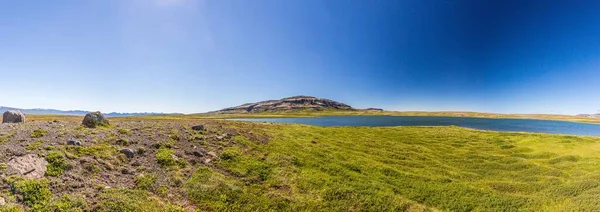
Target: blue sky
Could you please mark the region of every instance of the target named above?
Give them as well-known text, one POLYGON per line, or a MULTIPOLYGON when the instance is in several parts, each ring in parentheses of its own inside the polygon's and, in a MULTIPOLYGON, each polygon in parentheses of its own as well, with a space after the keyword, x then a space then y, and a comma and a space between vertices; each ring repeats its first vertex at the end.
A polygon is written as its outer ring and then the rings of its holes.
POLYGON ((522 1, 436 0, 374 1, 304 0, 300 1, 258 0, 205 1, 201 0, 58 0, 54 1, 0 1, 0 74, 3 85, 0 105, 27 108, 77 109, 126 112, 156 111, 193 113, 219 109, 244 103, 303 94, 334 99, 360 108, 379 107, 391 110, 452 110, 515 113, 591 113, 600 110, 600 15, 600 1, 522 1))

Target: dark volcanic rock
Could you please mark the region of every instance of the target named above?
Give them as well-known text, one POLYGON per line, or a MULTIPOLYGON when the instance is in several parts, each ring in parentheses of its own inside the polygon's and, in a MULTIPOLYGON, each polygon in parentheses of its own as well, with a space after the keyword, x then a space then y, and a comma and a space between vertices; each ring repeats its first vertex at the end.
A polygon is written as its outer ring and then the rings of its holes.
POLYGON ((89 128, 94 128, 98 126, 102 126, 109 125, 109 124, 108 120, 104 118, 104 116, 101 112, 97 111, 99 112, 93 112, 86 114, 82 122, 83 125, 89 128))
POLYGON ((81 142, 76 140, 69 140, 67 143, 67 145, 73 145, 80 146, 81 144, 81 142))
POLYGON ((195 125, 197 126, 193 126, 192 129, 198 131, 204 131, 205 129, 204 125, 195 125))
POLYGON ((134 151, 130 149, 126 148, 122 149, 119 151, 124 154, 129 158, 133 158, 134 156, 134 151))
POLYGON ((23 113, 21 111, 17 110, 10 110, 3 113, 3 119, 2 123, 18 123, 23 122, 25 121, 25 117, 23 113))
POLYGON ((265 101, 254 103, 249 103, 245 104, 235 107, 228 108, 221 110, 213 112, 215 113, 241 113, 264 112, 292 111, 309 110, 319 111, 322 110, 355 110, 350 106, 342 103, 327 99, 319 98, 308 96, 293 96, 295 97, 290 97, 279 100, 273 100, 265 101))

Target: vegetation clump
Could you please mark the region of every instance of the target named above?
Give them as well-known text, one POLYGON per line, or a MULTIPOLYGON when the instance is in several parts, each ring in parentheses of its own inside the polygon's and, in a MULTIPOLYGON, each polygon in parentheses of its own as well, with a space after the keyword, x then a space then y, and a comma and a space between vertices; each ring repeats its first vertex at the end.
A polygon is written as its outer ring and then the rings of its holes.
POLYGON ((49 211, 64 212, 78 212, 89 211, 88 205, 87 204, 83 199, 74 197, 70 195, 65 195, 57 201, 52 203, 52 204, 48 207, 49 211))
POLYGON ((152 174, 141 174, 137 176, 136 177, 134 182, 135 182, 136 189, 139 189, 149 191, 154 191, 155 186, 156 182, 156 176, 152 174))
POLYGON ((159 164, 164 167, 169 167, 178 166, 183 168, 188 164, 185 160, 178 158, 174 156, 174 150, 171 149, 161 148, 159 149, 158 149, 156 154, 155 156, 158 164, 159 164))
POLYGON ((158 150, 155 156, 158 163, 159 164, 163 166, 173 166, 177 164, 173 154, 174 151, 169 149, 162 148, 158 150))
POLYGON ((120 134, 127 135, 131 135, 131 131, 123 128, 119 128, 121 129, 118 129, 118 131, 120 134))
POLYGON ((38 138, 42 137, 48 133, 45 130, 37 129, 33 131, 30 135, 31 138, 38 138))
POLYGON ((62 152, 56 151, 49 151, 45 158, 48 162, 46 173, 46 175, 51 176, 59 176, 63 174, 67 170, 71 169, 72 165, 67 162, 62 152))
POLYGON ((100 194, 100 202, 94 209, 94 211, 102 212, 125 211, 155 211, 178 212, 184 212, 185 210, 178 206, 162 201, 154 196, 152 196, 150 192, 142 190, 118 189, 108 189, 100 194))
POLYGON ((14 183, 14 193, 20 195, 23 203, 28 206, 34 209, 41 209, 50 201, 52 197, 52 193, 48 187, 48 181, 44 180, 21 180, 14 183))

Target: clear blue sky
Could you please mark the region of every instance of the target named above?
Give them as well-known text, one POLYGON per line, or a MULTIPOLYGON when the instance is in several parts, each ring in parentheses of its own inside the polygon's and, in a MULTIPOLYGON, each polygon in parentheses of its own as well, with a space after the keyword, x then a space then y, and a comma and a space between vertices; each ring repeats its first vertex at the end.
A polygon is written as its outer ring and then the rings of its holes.
POLYGON ((592 113, 600 109, 600 1, 426 0, 361 1, 319 0, 232 0, 228 1, 178 0, 78 0, 26 1, 0 1, 0 80, 3 84, 0 105, 27 108, 77 109, 128 112, 154 111, 191 113, 208 111, 249 102, 303 94, 339 100, 359 108, 379 107, 391 110, 460 110, 511 113, 592 113))

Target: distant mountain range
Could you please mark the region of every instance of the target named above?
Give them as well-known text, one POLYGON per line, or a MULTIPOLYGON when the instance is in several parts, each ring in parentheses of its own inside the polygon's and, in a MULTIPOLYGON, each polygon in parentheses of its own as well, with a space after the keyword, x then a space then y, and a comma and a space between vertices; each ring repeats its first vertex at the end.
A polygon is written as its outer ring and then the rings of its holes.
MULTIPOLYGON (((67 115, 84 116, 91 111, 75 110, 67 110, 45 109, 36 108, 32 109, 26 109, 16 108, 10 107, 0 106, 0 113, 3 113, 8 110, 19 110, 25 114, 52 115, 67 115)), ((122 113, 113 112, 109 113, 104 113, 105 116, 110 117, 134 116, 147 115, 155 115, 174 114, 178 113, 150 113, 144 112, 146 113, 122 113)))
POLYGON ((599 118, 600 120, 600 114, 580 114, 576 116, 582 117, 591 118, 599 118))

